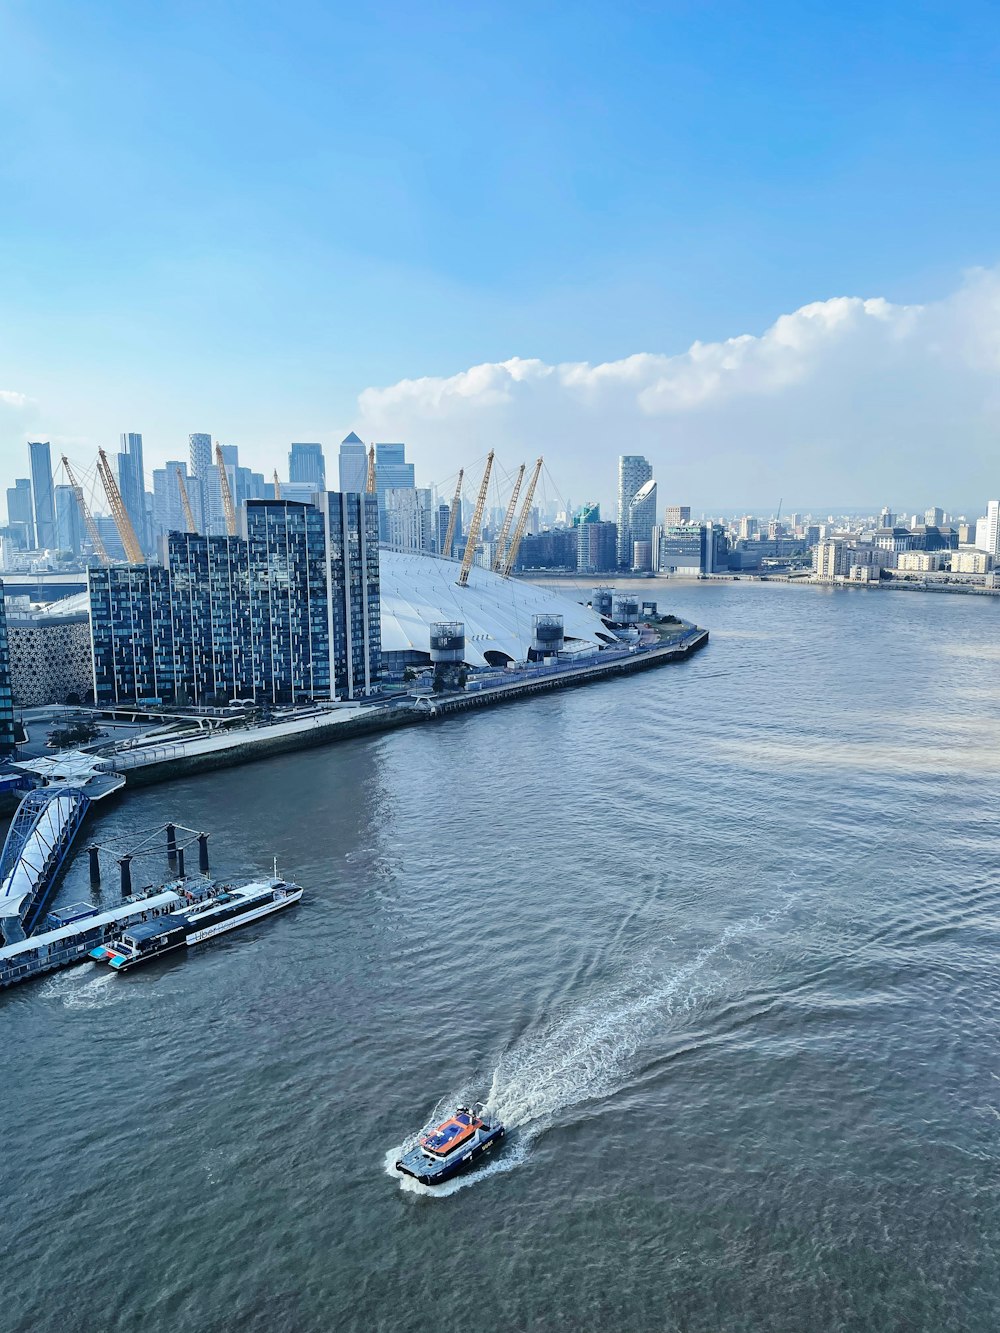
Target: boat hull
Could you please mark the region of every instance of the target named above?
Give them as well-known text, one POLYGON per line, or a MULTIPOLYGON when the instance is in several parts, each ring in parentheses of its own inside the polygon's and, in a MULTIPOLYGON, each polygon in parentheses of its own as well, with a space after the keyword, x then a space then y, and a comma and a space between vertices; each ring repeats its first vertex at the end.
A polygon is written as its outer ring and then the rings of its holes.
POLYGON ((505 1128, 500 1124, 478 1134, 475 1142, 438 1161, 431 1160, 417 1147, 404 1154, 394 1165, 397 1171, 416 1180, 420 1183, 429 1186, 441 1184, 470 1169, 485 1157, 492 1154, 505 1138, 505 1128))

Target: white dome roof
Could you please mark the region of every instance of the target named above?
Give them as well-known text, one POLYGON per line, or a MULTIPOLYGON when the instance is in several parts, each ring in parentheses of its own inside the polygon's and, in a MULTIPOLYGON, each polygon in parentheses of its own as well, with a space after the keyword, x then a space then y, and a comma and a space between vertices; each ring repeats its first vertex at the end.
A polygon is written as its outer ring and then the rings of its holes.
POLYGON ((537 584, 498 575, 475 565, 470 571, 467 587, 457 586, 460 562, 426 554, 381 548, 380 554, 382 652, 430 651, 430 627, 433 622, 461 621, 465 628, 466 643, 465 660, 470 665, 487 665, 486 651, 499 651, 515 661, 526 661, 532 638, 532 616, 542 613, 563 615, 565 637, 598 645, 612 638, 600 618, 588 607, 537 584))

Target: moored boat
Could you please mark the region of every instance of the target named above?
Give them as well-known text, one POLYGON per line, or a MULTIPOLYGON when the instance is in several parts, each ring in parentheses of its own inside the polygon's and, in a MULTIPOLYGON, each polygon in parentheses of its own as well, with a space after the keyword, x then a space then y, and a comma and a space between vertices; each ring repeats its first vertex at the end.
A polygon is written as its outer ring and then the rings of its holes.
POLYGON ((187 910, 168 913, 156 919, 131 925, 121 936, 90 951, 91 958, 122 972, 183 947, 196 944, 288 907, 301 898, 302 888, 278 878, 223 890, 187 910))
POLYGON ((444 1121, 423 1131, 415 1145, 404 1152, 395 1164, 396 1170, 426 1185, 439 1184, 468 1169, 484 1156, 492 1152, 504 1140, 506 1132, 502 1122, 489 1118, 481 1102, 472 1107, 460 1106, 444 1121))

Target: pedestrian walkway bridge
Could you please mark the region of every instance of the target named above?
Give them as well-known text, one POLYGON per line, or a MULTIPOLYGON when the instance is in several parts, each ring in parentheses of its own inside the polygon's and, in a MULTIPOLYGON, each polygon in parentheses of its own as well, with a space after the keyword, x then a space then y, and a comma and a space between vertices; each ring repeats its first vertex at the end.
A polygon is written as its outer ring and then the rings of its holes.
POLYGON ((67 756, 62 763, 50 759, 17 765, 44 778, 47 784, 29 791, 22 800, 10 826, 0 857, 0 945, 14 944, 25 939, 39 924, 50 892, 64 864, 91 804, 123 785, 123 778, 96 772, 91 756, 79 756, 80 763, 67 756))

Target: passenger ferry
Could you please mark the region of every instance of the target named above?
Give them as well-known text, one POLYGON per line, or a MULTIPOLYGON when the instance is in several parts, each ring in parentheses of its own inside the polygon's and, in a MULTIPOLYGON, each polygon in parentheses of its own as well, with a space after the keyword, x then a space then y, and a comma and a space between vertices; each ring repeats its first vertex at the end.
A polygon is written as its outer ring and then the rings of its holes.
POLYGON ((117 939, 92 949, 88 956, 121 972, 180 948, 196 944, 288 907, 301 898, 302 888, 276 877, 271 880, 223 890, 188 910, 168 913, 158 918, 132 925, 117 939))
POLYGON ((505 1136, 505 1128, 502 1123, 488 1119, 482 1104, 477 1102, 473 1107, 459 1106, 451 1117, 422 1133, 416 1145, 404 1153, 395 1164, 396 1170, 426 1185, 438 1185, 467 1169, 502 1142, 505 1136))

